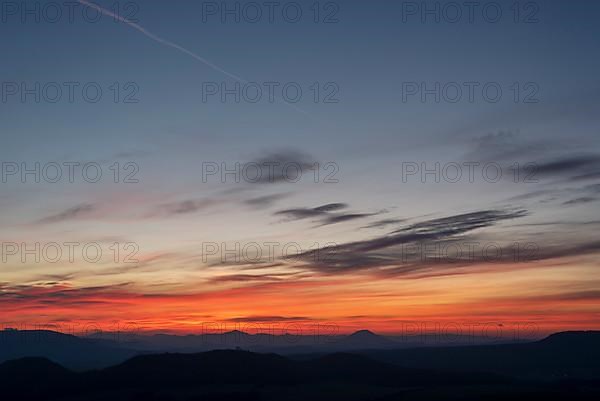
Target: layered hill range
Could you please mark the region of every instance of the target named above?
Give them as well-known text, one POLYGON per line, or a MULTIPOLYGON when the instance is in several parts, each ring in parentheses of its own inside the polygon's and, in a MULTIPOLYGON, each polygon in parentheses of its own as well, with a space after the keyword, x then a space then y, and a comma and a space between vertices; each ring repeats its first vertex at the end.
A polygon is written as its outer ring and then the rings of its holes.
POLYGON ((282 355, 317 354, 363 350, 392 350, 423 347, 432 347, 465 346, 517 342, 506 339, 453 335, 440 336, 435 334, 407 336, 381 336, 367 330, 361 330, 349 335, 299 335, 250 334, 239 331, 233 331, 222 333, 195 335, 177 335, 161 334, 149 335, 125 333, 105 333, 81 337, 52 331, 32 330, 28 331, 6 330, 0 332, 0 362, 25 357, 42 357, 47 358, 73 370, 81 370, 107 367, 124 361, 136 355, 160 352, 183 353, 195 353, 216 350, 243 350, 264 353, 277 353, 282 355))
MULTIPOLYGON (((138 355, 114 366, 90 371, 78 372, 68 369, 47 358, 29 357, 0 363, 0 379, 4 396, 11 400, 210 400, 388 400, 480 400, 592 400, 600 397, 600 332, 566 332, 552 335, 542 340, 529 343, 399 349, 366 349, 347 353, 307 354, 288 356, 239 350, 222 350, 197 353, 166 353, 138 355)), ((83 348, 72 349, 81 352, 83 348)))

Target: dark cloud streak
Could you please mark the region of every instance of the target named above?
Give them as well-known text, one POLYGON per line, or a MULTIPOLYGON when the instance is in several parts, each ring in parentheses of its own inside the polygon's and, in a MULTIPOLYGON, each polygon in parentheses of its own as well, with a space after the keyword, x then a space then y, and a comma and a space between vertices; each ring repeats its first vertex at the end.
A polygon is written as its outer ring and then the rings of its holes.
POLYGON ((80 205, 70 208, 60 213, 38 220, 37 224, 51 224, 60 223, 65 221, 74 220, 88 215, 96 209, 94 205, 90 204, 80 204, 80 205))

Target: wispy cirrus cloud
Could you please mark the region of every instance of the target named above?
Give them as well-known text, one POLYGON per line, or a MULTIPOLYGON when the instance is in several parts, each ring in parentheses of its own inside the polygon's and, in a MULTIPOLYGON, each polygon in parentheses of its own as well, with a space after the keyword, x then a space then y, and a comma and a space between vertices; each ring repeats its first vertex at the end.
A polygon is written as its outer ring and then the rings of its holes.
POLYGON ((376 214, 362 213, 349 213, 347 214, 337 214, 328 216, 321 220, 321 224, 322 226, 326 225, 330 225, 340 223, 361 219, 375 215, 376 214))
MULTIPOLYGON (((405 245, 439 241, 449 241, 479 229, 491 227, 503 221, 521 218, 528 215, 527 210, 488 210, 462 214, 415 223, 403 228, 393 231, 387 235, 365 240, 332 246, 322 250, 305 252, 296 258, 305 261, 310 268, 327 273, 335 272, 340 273, 348 273, 358 270, 367 270, 406 265, 415 261, 411 256, 406 253, 405 245)), ((428 264, 424 263, 417 268, 431 268, 428 264)))
POLYGON ((165 204, 160 207, 165 215, 180 215, 194 213, 201 210, 205 209, 217 204, 217 200, 211 199, 201 199, 197 200, 187 200, 165 204))
POLYGON ((496 134, 490 134, 474 139, 464 159, 482 162, 493 162, 501 164, 507 171, 506 177, 513 177, 510 171, 516 162, 521 164, 520 168, 524 170, 525 164, 529 164, 531 168, 525 173, 529 173, 531 179, 555 179, 564 178, 580 180, 592 180, 600 177, 600 155, 583 151, 565 149, 563 144, 544 141, 535 141, 527 140, 516 134, 509 132, 500 132, 496 134))
POLYGON ((394 231, 394 233, 404 233, 409 232, 421 235, 427 235, 435 237, 440 236, 447 236, 459 234, 474 230, 480 228, 489 227, 501 221, 523 217, 529 213, 525 210, 516 210, 512 211, 502 210, 488 210, 468 213, 447 217, 429 220, 422 222, 412 224, 407 227, 394 231))
POLYGON ((292 149, 288 149, 279 151, 267 153, 248 162, 244 163, 243 171, 249 171, 248 175, 252 174, 252 178, 245 181, 253 184, 259 184, 290 183, 296 182, 309 172, 314 170, 317 162, 313 157, 306 153, 292 149))
POLYGON ((153 208, 147 215, 147 217, 173 217, 192 214, 228 204, 242 204, 257 209, 264 209, 272 206, 281 200, 289 196, 286 192, 285 194, 272 194, 247 198, 237 197, 231 194, 227 196, 213 196, 196 199, 188 199, 161 204, 153 208))
POLYGON ((508 132, 501 132, 473 139, 469 150, 465 156, 465 160, 474 161, 480 163, 494 163, 502 168, 504 178, 520 182, 527 183, 528 192, 511 197, 506 201, 533 202, 556 202, 560 205, 573 206, 592 202, 598 192, 596 189, 600 184, 593 184, 594 181, 600 180, 600 155, 583 149, 568 147, 564 143, 535 141, 527 140, 518 135, 508 132), (584 182, 589 185, 576 187, 584 182))
POLYGON ((369 217, 379 214, 381 212, 373 213, 340 213, 340 211, 347 209, 349 205, 342 203, 331 203, 320 206, 311 208, 304 207, 281 210, 273 214, 276 216, 284 216, 288 221, 292 221, 310 219, 317 221, 319 226, 329 225, 352 221, 369 217))
POLYGON ((596 155, 583 154, 579 155, 573 155, 553 160, 545 161, 535 165, 535 172, 542 177, 551 177, 568 175, 569 178, 576 178, 577 180, 596 179, 600 174, 600 156, 596 155))
POLYGON ((279 201, 290 195, 288 194, 269 194, 271 195, 266 195, 252 198, 244 200, 244 203, 249 206, 259 209, 270 207, 279 201))
POLYGON ((581 198, 577 198, 564 202, 563 205, 568 206, 584 204, 590 203, 598 201, 598 199, 594 197, 579 197, 581 198))
POLYGON ((327 216, 330 213, 348 208, 348 205, 344 203, 331 203, 320 206, 312 208, 308 208, 304 207, 281 210, 276 212, 275 215, 284 216, 291 220, 299 220, 311 218, 327 216))
POLYGON ((380 228, 382 229, 388 226, 392 225, 396 225, 402 223, 406 221, 405 219, 382 219, 384 220, 379 220, 371 223, 361 228, 380 228))
POLYGON ((74 220, 85 217, 89 217, 91 213, 96 210, 96 206, 88 203, 84 203, 70 208, 58 213, 41 219, 37 221, 37 224, 51 224, 60 223, 66 221, 74 220))

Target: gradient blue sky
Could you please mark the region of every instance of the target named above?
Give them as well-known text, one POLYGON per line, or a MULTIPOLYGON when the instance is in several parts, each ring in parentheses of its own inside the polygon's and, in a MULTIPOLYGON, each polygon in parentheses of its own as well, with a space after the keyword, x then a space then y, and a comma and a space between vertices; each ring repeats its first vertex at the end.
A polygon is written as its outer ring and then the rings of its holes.
MULTIPOLYGON (((75 22, 37 23, 9 16, 1 23, 2 83, 96 82, 106 91, 98 104, 82 101, 79 91, 74 103, 22 102, 12 96, 0 104, 1 162, 98 162, 107 170, 114 162, 138 164, 137 184, 91 183, 23 183, 13 178, 1 185, 0 236, 3 242, 70 241, 135 242, 144 263, 134 267, 107 262, 90 266, 82 262, 55 265, 3 262, 0 289, 7 300, 28 299, 32 305, 7 303, 7 316, 61 320, 110 319, 111 309, 136 317, 137 303, 119 309, 117 301, 141 294, 206 295, 218 290, 215 300, 227 299, 227 291, 247 290, 247 298, 264 300, 253 293, 256 285, 296 284, 313 296, 328 279, 341 285, 327 297, 315 295, 315 304, 325 303, 324 311, 308 306, 305 311, 291 306, 302 295, 280 293, 264 296, 273 305, 268 310, 210 305, 208 314, 218 320, 227 317, 301 314, 313 319, 341 320, 347 326, 375 325, 393 331, 394 323, 381 323, 381 316, 470 318, 466 304, 487 305, 503 319, 514 318, 487 290, 496 284, 505 299, 546 298, 558 311, 550 317, 533 307, 528 316, 552 328, 581 327, 598 315, 597 247, 600 156, 600 56, 600 26, 597 22, 600 4, 588 1, 539 1, 538 23, 514 23, 510 1, 499 1, 505 15, 498 23, 488 23, 477 12, 473 23, 421 22, 418 16, 403 17, 403 1, 339 1, 338 23, 314 24, 308 11, 314 2, 300 1, 306 15, 295 25, 276 17, 275 23, 222 23, 216 16, 203 23, 202 1, 141 1, 135 17, 145 29, 200 56, 247 81, 297 82, 307 92, 295 107, 278 98, 274 103, 202 101, 203 82, 235 84, 233 79, 182 52, 153 40, 129 25, 104 16, 98 23, 88 23, 76 13, 75 22), (467 223, 465 230, 452 235, 436 231, 439 240, 537 243, 540 261, 518 264, 471 261, 458 267, 395 262, 393 248, 356 249, 352 246, 395 236, 399 229, 418 234, 424 227, 431 231, 467 223), (247 266, 203 262, 202 243, 247 243, 253 241, 339 244, 333 264, 269 263, 249 272, 247 266), (203 162, 246 163, 260 159, 336 163, 338 184, 313 183, 311 172, 298 183, 254 184, 202 180, 203 162), (486 182, 478 175, 475 183, 421 182, 419 178, 402 179, 402 163, 445 162, 495 162, 507 169, 514 164, 536 163, 538 183, 486 182), (488 103, 477 93, 475 102, 403 101, 403 82, 445 82, 496 82, 505 90, 501 102, 488 103), (97 286, 108 292, 101 307, 83 312, 42 302, 48 292, 78 299, 97 286), (338 84, 338 104, 313 103, 308 89, 314 82, 338 84), (136 104, 112 103, 109 85, 133 82, 139 87, 136 104), (514 103, 509 89, 514 82, 537 84, 537 104, 514 103), (300 220, 298 211, 338 203, 346 206, 331 213, 345 222, 323 225, 326 214, 300 220), (465 214, 495 211, 481 226, 469 226, 465 214), (410 286, 420 301, 400 299, 389 291, 410 286), (337 296, 350 290, 366 299, 351 306, 337 296), (437 280, 445 275, 456 290, 449 295, 437 280), (375 292, 384 302, 373 306, 365 300, 375 292), (367 321, 344 318, 354 315, 372 316, 367 321), (437 291, 428 298, 424 296, 432 287, 437 291), (349 288, 336 280, 353 282, 349 288)), ((203 311, 183 301, 178 310, 161 311, 161 323, 146 321, 149 326, 182 329, 190 326, 171 316, 203 311)), ((96 1, 101 7, 110 8, 113 2, 96 1)))

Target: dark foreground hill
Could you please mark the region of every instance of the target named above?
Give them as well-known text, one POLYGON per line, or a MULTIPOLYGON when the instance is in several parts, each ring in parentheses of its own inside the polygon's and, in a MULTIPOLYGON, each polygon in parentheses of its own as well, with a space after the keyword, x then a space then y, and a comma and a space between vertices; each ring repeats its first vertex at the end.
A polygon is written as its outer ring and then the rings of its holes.
POLYGON ((338 400, 342 401, 377 400, 592 400, 600 397, 599 366, 600 338, 597 333, 562 333, 535 343, 488 347, 456 347, 449 349, 421 349, 387 352, 382 351, 374 356, 388 361, 377 360, 363 355, 338 353, 311 358, 293 359, 277 355, 228 350, 191 354, 162 354, 137 356, 118 365, 100 370, 75 373, 43 358, 28 358, 0 364, 0 384, 3 399, 14 401, 25 400, 135 400, 235 401, 240 400, 338 400), (568 370, 570 375, 556 375, 556 366, 568 370), (533 375, 522 374, 533 370, 533 375))
POLYGON ((138 352, 120 347, 116 342, 77 337, 78 336, 43 330, 32 330, 30 331, 0 331, 0 362, 15 359, 31 357, 40 357, 48 359, 70 369, 77 370, 85 370, 93 368, 112 366, 136 355, 138 352))
MULTIPOLYGON (((44 357, 70 369, 79 371, 103 368, 121 363, 136 355, 162 353, 199 353, 214 350, 234 349, 238 348, 259 353, 276 353, 282 355, 317 353, 353 352, 359 350, 389 350, 421 346, 427 343, 420 337, 400 340, 375 334, 366 330, 359 331, 350 335, 329 335, 324 333, 317 335, 279 335, 264 333, 250 334, 239 331, 221 333, 193 335, 140 335, 132 333, 103 333, 99 336, 82 337, 44 330, 0 330, 0 363, 9 360, 30 357, 44 357)), ((468 344, 466 337, 463 341, 468 344)))
POLYGON ((379 360, 408 368, 428 368, 435 367, 442 370, 454 372, 479 371, 530 379, 556 380, 581 379, 600 379, 600 332, 596 331, 586 332, 566 332, 554 334, 542 340, 530 343, 482 346, 421 348, 387 351, 370 351, 362 353, 379 360))
POLYGON ((100 399, 121 400, 154 399, 182 400, 211 399, 268 399, 272 396, 278 399, 293 399, 298 392, 311 393, 310 399, 334 399, 336 395, 349 399, 363 399, 354 397, 353 391, 362 392, 362 396, 377 394, 381 396, 416 388, 438 388, 474 385, 481 386, 499 386, 511 384, 509 379, 490 374, 460 374, 439 372, 431 370, 409 369, 373 360, 363 356, 348 354, 334 354, 307 361, 296 361, 274 354, 259 354, 243 351, 213 351, 199 354, 168 354, 139 356, 111 368, 83 373, 74 373, 44 359, 28 359, 6 362, 0 366, 0 373, 3 383, 3 394, 12 400, 37 399, 100 399), (334 387, 335 393, 323 398, 322 390, 334 387))
POLYGON ((139 357, 113 368, 87 373, 73 373, 44 359, 30 359, 8 362, 0 366, 3 400, 132 400, 187 400, 280 400, 434 400, 447 399, 476 400, 480 399, 499 400, 507 399, 516 400, 593 400, 600 394, 600 386, 592 382, 541 383, 518 381, 483 373, 461 374, 433 371, 406 369, 374 361, 355 355, 337 354, 310 361, 300 362, 273 355, 254 354, 241 351, 214 351, 206 354, 188 355, 160 355, 139 357))

